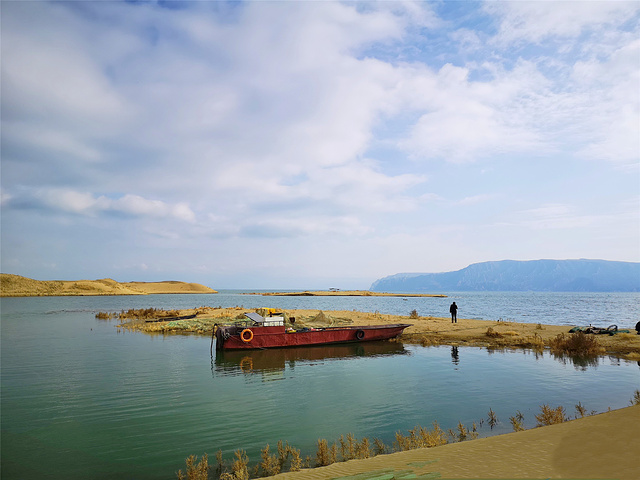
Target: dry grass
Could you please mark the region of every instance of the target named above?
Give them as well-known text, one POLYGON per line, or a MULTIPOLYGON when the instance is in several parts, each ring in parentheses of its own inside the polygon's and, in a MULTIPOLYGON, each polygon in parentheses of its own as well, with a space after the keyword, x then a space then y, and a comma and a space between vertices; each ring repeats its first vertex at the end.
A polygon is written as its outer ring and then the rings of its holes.
POLYGON ((579 403, 575 405, 575 408, 577 413, 576 417, 577 419, 579 414, 580 418, 584 418, 584 417, 586 413, 586 409, 579 401, 579 403))
MULTIPOLYGON (((122 311, 118 314, 118 318, 122 320, 127 319, 159 319, 167 317, 176 317, 180 316, 180 311, 176 310, 167 310, 152 308, 145 309, 130 309, 126 311, 122 311)), ((102 312, 98 313, 102 315, 102 312)))
POLYGON ((462 442, 468 439, 474 439, 478 437, 477 428, 475 421, 470 432, 461 421, 457 426, 458 433, 450 432, 452 438, 458 442, 462 442))
POLYGON ((236 458, 233 462, 231 468, 231 472, 225 472, 220 475, 220 480, 249 480, 249 475, 248 464, 249 460, 244 450, 237 450, 235 453, 236 458))
POLYGON ((177 474, 179 480, 207 480, 209 472, 208 457, 206 452, 196 464, 197 456, 193 455, 189 456, 186 460, 186 473, 183 473, 180 469, 177 474))
POLYGON ((604 353, 605 349, 601 346, 595 336, 586 334, 582 332, 578 332, 567 335, 563 333, 560 334, 550 341, 550 348, 553 353, 581 357, 595 356, 604 353))
POLYGON ((500 333, 496 331, 491 327, 488 327, 488 328, 485 334, 487 337, 494 338, 500 338, 504 336, 500 333))
POLYGON ((524 420, 524 416, 519 410, 516 415, 510 417, 510 421, 514 432, 521 431, 525 430, 524 429, 523 422, 524 420))
POLYGON ((400 432, 396 432, 394 446, 397 451, 403 451, 421 448, 429 448, 441 445, 447 444, 448 442, 446 433, 440 428, 437 422, 433 422, 433 430, 429 430, 421 426, 416 426, 413 430, 409 430, 409 435, 404 435, 400 432))
POLYGON ((254 472, 256 476, 264 476, 262 477, 277 475, 280 471, 280 464, 278 458, 275 454, 270 454, 270 447, 268 443, 261 451, 261 461, 255 468, 254 472))
POLYGON ((631 405, 640 405, 640 390, 635 390, 634 394, 631 400, 631 405))
POLYGON ((488 413, 488 423, 491 429, 493 429, 495 425, 499 422, 498 418, 494 411, 490 408, 489 412, 488 413))
POLYGON ((546 404, 545 404, 540 407, 542 412, 538 415, 534 415, 537 421, 537 426, 544 426, 562 423, 569 420, 569 419, 566 415, 564 407, 559 406, 555 409, 546 404))

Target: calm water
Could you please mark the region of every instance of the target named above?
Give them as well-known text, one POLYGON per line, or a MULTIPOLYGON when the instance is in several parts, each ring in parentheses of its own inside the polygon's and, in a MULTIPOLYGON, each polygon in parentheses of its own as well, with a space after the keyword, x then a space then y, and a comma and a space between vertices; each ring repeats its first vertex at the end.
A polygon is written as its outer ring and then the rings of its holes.
POLYGON ((95 311, 148 307, 178 308, 205 305, 363 310, 406 314, 414 308, 422 315, 443 315, 453 298, 461 307, 461 317, 498 318, 560 324, 568 311, 583 320, 566 323, 616 324, 630 326, 638 320, 638 294, 460 294, 446 299, 371 299, 265 298, 229 292, 221 295, 132 297, 2 298, 1 377, 2 478, 101 478, 173 479, 188 455, 223 451, 227 459, 236 448, 244 448, 252 460, 258 460, 260 448, 283 439, 313 457, 318 437, 334 441, 342 434, 377 437, 391 445, 394 433, 437 420, 444 429, 483 420, 480 436, 510 431, 509 417, 521 410, 528 428, 534 425, 540 404, 564 405, 571 414, 579 401, 589 410, 626 407, 635 389, 640 388, 640 367, 635 363, 604 358, 586 366, 525 352, 492 353, 480 348, 420 347, 390 343, 217 355, 209 357, 210 339, 190 336, 156 336, 118 332, 114 323, 94 320, 95 311), (497 413, 500 422, 492 431, 485 423, 489 407, 497 413), (591 301, 591 309, 581 304, 591 301))

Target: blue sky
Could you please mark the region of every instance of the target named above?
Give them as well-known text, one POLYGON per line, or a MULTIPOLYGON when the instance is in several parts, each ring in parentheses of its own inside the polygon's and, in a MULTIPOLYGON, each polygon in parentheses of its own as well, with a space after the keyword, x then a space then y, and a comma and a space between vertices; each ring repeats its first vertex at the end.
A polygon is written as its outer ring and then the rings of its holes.
POLYGON ((114 278, 119 281, 185 280, 219 288, 368 288, 375 279, 400 272, 437 272, 455 270, 480 261, 586 258, 640 262, 640 7, 638 2, 599 1, 433 2, 81 2, 1 2, 2 133, 2 271, 40 279, 114 278))

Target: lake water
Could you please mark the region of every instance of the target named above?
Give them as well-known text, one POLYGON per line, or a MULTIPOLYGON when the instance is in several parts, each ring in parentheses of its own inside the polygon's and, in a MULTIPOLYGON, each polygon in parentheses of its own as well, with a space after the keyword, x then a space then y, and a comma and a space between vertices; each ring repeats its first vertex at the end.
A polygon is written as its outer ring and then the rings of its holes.
POLYGON ((522 411, 527 429, 534 426, 540 404, 564 405, 573 416, 576 403, 598 412, 627 406, 635 389, 640 388, 640 367, 635 363, 605 357, 585 365, 523 351, 491 352, 480 348, 422 347, 388 342, 347 346, 218 354, 210 358, 210 338, 190 336, 155 336, 119 331, 113 322, 95 320, 95 312, 147 307, 184 308, 204 305, 291 308, 344 309, 408 315, 414 308, 422 315, 446 316, 451 300, 460 304, 460 317, 512 320, 558 324, 569 323, 632 327, 639 318, 639 294, 460 293, 448 298, 374 298, 259 297, 227 292, 216 295, 174 295, 135 297, 72 297, 2 298, 1 379, 2 479, 67 479, 174 478, 188 455, 222 451, 228 460, 236 448, 244 448, 252 461, 258 460, 260 448, 282 439, 314 458, 318 437, 334 442, 344 433, 379 438, 391 446, 395 432, 438 421, 444 430, 476 421, 481 436, 511 431, 508 417, 522 411), (501 421, 491 430, 487 423, 487 412, 491 407, 501 421))

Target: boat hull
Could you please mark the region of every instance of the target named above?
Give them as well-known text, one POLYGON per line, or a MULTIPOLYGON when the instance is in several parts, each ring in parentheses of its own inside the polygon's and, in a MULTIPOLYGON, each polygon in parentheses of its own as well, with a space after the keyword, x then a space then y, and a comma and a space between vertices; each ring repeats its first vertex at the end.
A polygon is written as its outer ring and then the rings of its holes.
POLYGON ((330 327, 319 329, 311 329, 304 331, 287 332, 284 326, 261 327, 263 326, 251 327, 223 326, 216 331, 216 350, 233 350, 279 348, 315 345, 364 342, 390 339, 399 336, 410 324, 393 324, 391 325, 355 326, 345 327, 330 327))

